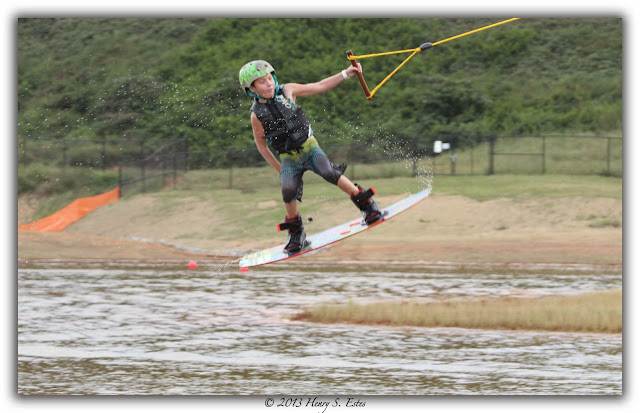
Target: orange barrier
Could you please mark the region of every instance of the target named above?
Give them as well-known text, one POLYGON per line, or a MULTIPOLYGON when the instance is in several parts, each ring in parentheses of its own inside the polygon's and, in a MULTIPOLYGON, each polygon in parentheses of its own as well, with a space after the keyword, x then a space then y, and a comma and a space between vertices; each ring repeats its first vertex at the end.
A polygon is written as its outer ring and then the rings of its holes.
POLYGON ((89 212, 107 204, 117 201, 120 196, 120 188, 118 187, 110 191, 96 196, 77 199, 64 208, 53 214, 47 217, 29 224, 19 226, 18 230, 49 232, 55 232, 60 231, 80 219, 89 212))

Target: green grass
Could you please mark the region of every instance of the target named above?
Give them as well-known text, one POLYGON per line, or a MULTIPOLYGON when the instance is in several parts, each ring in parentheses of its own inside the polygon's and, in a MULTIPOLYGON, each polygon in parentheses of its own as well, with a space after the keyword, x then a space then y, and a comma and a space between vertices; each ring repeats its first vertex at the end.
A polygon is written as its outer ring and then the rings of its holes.
MULTIPOLYGON (((482 175, 478 176, 436 176, 432 178, 433 193, 460 195, 482 201, 501 198, 513 198, 517 199, 532 198, 594 197, 622 199, 622 179, 615 177, 572 175, 482 175)), ((279 182, 277 174, 269 167, 261 168, 234 168, 232 189, 241 193, 251 193, 255 198, 270 197, 276 199, 279 192, 279 182)), ((365 185, 373 185, 381 195, 394 195, 417 191, 425 187, 431 178, 426 176, 419 178, 404 176, 392 178, 374 178, 373 173, 377 165, 358 165, 359 175, 354 179, 365 185), (369 176, 362 181, 360 175, 369 176)), ((183 190, 229 189, 228 171, 221 170, 188 171, 179 187, 183 190)), ((304 175, 305 189, 305 196, 330 197, 336 195, 335 188, 310 172, 304 175)))
MULTIPOLYGON (((389 194, 395 194, 416 191, 427 186, 433 181, 434 193, 458 194, 482 201, 499 198, 573 197, 578 196, 622 199, 622 139, 611 139, 609 174, 605 173, 606 167, 607 140, 591 136, 576 137, 550 137, 545 139, 546 157, 546 174, 541 174, 541 158, 526 156, 496 156, 496 174, 490 175, 485 174, 488 163, 488 147, 486 143, 457 153, 456 175, 450 175, 450 161, 447 153, 435 158, 392 160, 370 164, 350 164, 345 174, 353 181, 366 185, 375 181, 376 188, 389 194)), ((185 186, 195 188, 204 185, 217 188, 239 189, 244 192, 252 193, 262 188, 279 186, 278 176, 272 168, 266 167, 236 168, 229 170, 192 171, 185 179, 185 186)), ((540 137, 500 139, 496 145, 496 152, 507 153, 527 153, 540 151, 542 142, 540 137)), ((310 173, 305 175, 305 184, 322 183, 322 179, 310 173)))
POLYGON ((600 221, 594 222, 589 224, 589 227, 595 228, 599 228, 612 227, 617 228, 621 227, 621 224, 619 220, 615 219, 605 219, 600 221))
POLYGON ((427 303, 423 302, 383 302, 364 304, 359 304, 352 302, 342 305, 323 305, 307 309, 296 317, 297 320, 325 323, 341 323, 431 327, 453 327, 479 329, 534 330, 603 333, 622 333, 622 289, 603 292, 589 293, 572 296, 547 296, 536 298, 511 298, 505 297, 486 299, 454 300, 427 303))
MULTIPOLYGON (((381 164, 360 164, 355 166, 355 181, 365 186, 373 186, 380 196, 399 195, 416 192, 432 184, 433 194, 459 195, 482 201, 503 198, 517 199, 583 197, 597 197, 622 199, 622 178, 593 175, 479 175, 451 176, 441 175, 431 176, 423 169, 418 177, 411 177, 410 173, 390 178, 378 175, 381 164)), ((172 202, 172 198, 196 197, 201 200, 212 199, 221 210, 237 211, 237 215, 250 224, 262 227, 264 222, 278 222, 282 217, 282 208, 256 208, 257 203, 271 201, 281 205, 280 187, 278 174, 269 166, 248 168, 193 170, 178 176, 177 184, 174 189, 172 175, 168 175, 166 179, 156 178, 146 183, 148 193, 162 198, 165 209, 177 208, 179 202, 172 202)), ((26 168, 19 167, 18 176, 19 186, 24 188, 18 194, 31 193, 43 198, 34 220, 40 219, 64 207, 75 199, 105 192, 117 186, 117 173, 75 168, 49 168, 36 164, 26 168)), ((313 173, 309 172, 304 177, 304 207, 321 208, 324 203, 343 198, 343 193, 313 173)), ((135 196, 141 192, 141 184, 123 187, 124 198, 135 196)), ((605 221, 606 217, 590 220, 592 226, 616 226, 620 223, 605 221)), ((406 171, 407 163, 401 162, 396 165, 381 165, 387 168, 396 167, 406 171)))
MULTIPOLYGON (((162 198, 165 208, 177 207, 181 199, 194 197, 211 203, 216 211, 235 211, 231 214, 223 212, 229 217, 225 224, 216 227, 210 239, 238 239, 237 228, 251 229, 251 237, 256 239, 273 238, 274 224, 281 221, 285 212, 282 205, 278 175, 269 166, 261 168, 235 168, 233 174, 234 179, 232 189, 228 188, 228 171, 218 170, 195 170, 186 173, 175 190, 167 190, 152 195, 162 198), (258 207, 262 203, 271 203, 266 207, 258 207)), ((465 196, 481 201, 503 198, 518 199, 580 197, 598 197, 622 199, 622 179, 618 178, 595 176, 534 175, 495 175, 491 176, 437 176, 433 178, 433 193, 465 196)), ((304 200, 301 206, 305 217, 322 215, 325 219, 313 223, 315 232, 340 223, 341 217, 332 215, 329 211, 343 205, 348 210, 353 207, 345 195, 338 189, 312 173, 307 173, 304 178, 304 200)), ((361 185, 373 186, 380 197, 414 193, 424 188, 424 182, 410 177, 373 178, 360 181, 361 185)), ((607 217, 598 217, 587 221, 593 224, 602 221, 607 217)), ((363 169, 376 167, 367 164, 363 169)))
POLYGON ((568 175, 491 175, 489 176, 460 176, 456 177, 442 176, 436 176, 433 183, 434 193, 439 193, 466 196, 481 201, 502 198, 524 199, 541 198, 590 197, 597 197, 622 199, 622 179, 615 177, 568 175))

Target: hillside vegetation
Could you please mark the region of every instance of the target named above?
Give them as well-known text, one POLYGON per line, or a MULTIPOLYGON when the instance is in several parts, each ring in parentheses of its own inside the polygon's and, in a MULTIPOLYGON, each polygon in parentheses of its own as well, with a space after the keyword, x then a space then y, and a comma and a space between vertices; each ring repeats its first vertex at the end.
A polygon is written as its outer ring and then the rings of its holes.
MULTIPOLYGON (((351 49, 356 55, 414 48, 427 41, 434 42, 502 20, 490 18, 352 19, 122 18, 86 18, 44 19, 26 18, 18 21, 18 152, 24 138, 140 139, 166 141, 188 137, 190 151, 254 147, 248 119, 250 102, 238 87, 237 70, 250 59, 267 59, 276 69, 279 82, 314 82, 348 67, 345 51, 351 49)), ((322 141, 332 143, 351 140, 399 142, 428 134, 457 132, 506 134, 621 131, 622 125, 622 20, 613 18, 543 19, 527 18, 439 45, 413 58, 368 102, 355 79, 323 95, 300 99, 322 141)), ((362 60, 365 76, 372 88, 400 63, 407 55, 393 55, 362 60)))

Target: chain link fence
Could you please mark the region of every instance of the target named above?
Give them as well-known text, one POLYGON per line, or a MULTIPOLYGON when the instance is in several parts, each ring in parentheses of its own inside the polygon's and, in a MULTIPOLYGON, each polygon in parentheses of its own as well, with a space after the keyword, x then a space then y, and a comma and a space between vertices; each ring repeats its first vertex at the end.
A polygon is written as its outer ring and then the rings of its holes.
MULTIPOLYGON (((491 134, 443 134, 422 136, 413 140, 400 142, 376 142, 320 143, 323 149, 335 164, 345 163, 349 166, 346 175, 352 180, 360 178, 388 178, 400 176, 415 176, 424 172, 439 175, 543 174, 603 175, 623 177, 623 137, 607 136, 545 135, 535 136, 498 136, 491 134)), ((26 164, 33 161, 60 166, 100 168, 104 170, 117 167, 121 191, 128 193, 154 191, 177 183, 183 173, 190 170, 211 169, 226 172, 225 186, 234 188, 235 177, 240 175, 243 168, 265 167, 266 163, 255 148, 208 151, 190 151, 187 138, 163 144, 158 140, 136 140, 28 139, 24 138, 19 146, 19 162, 26 164)))

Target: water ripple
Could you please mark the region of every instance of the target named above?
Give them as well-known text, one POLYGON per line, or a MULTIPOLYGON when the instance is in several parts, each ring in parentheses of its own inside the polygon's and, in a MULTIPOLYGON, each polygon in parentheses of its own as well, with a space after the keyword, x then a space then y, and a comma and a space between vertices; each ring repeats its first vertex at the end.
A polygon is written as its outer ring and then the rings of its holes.
POLYGON ((214 264, 192 271, 176 266, 137 263, 114 265, 51 263, 20 268, 18 272, 18 385, 20 394, 346 394, 456 395, 503 394, 551 394, 584 395, 622 394, 622 339, 619 335, 487 331, 435 328, 404 328, 316 324, 286 320, 304 306, 327 302, 366 301, 389 299, 435 300, 458 297, 576 293, 622 287, 620 268, 507 268, 477 268, 446 266, 366 266, 358 269, 327 265, 306 266, 282 265, 242 274, 227 266, 220 271, 214 264))

